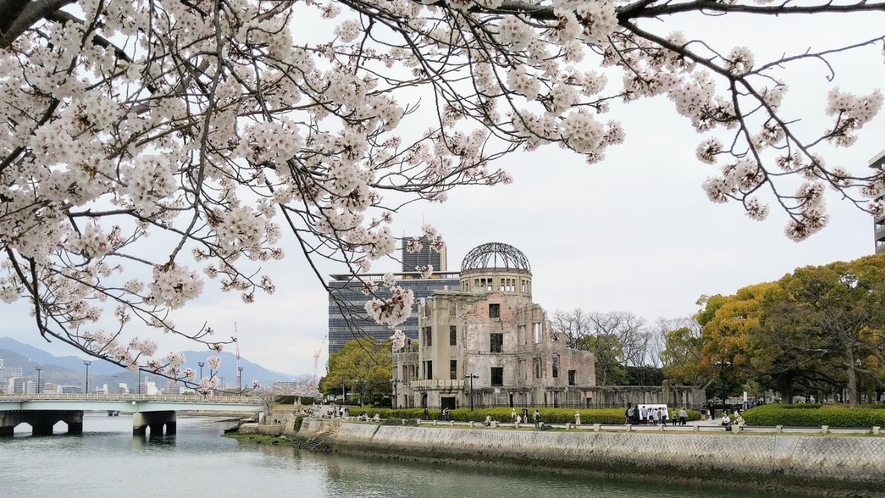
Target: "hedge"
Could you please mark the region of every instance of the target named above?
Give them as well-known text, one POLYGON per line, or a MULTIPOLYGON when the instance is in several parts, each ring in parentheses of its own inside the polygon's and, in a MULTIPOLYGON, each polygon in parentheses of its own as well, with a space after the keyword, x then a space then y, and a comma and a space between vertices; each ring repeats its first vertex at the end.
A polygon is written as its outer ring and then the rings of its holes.
POLYGON ((830 427, 862 427, 885 426, 885 411, 878 407, 874 408, 868 407, 850 408, 839 405, 763 405, 744 411, 743 416, 747 425, 770 426, 816 427, 826 425, 830 427))
MULTIPOLYGON (((547 408, 537 407, 542 422, 553 423, 574 423, 576 410, 581 414, 581 424, 603 424, 612 425, 624 423, 625 410, 620 408, 610 409, 579 409, 547 408)), ((506 407, 469 410, 465 408, 450 410, 449 414, 451 420, 462 422, 472 421, 477 422, 484 422, 488 414, 494 421, 510 423, 511 419, 511 408, 506 407)), ((351 416, 359 416, 365 414, 371 418, 377 413, 380 418, 423 419, 424 409, 416 408, 390 409, 391 408, 353 407, 349 409, 351 416)), ((441 409, 428 410, 429 419, 434 420, 442 420, 441 409)), ((688 410, 688 420, 699 420, 701 415, 698 411, 688 410)), ((678 420, 678 410, 671 410, 670 420, 678 420)), ((535 407, 528 409, 530 418, 534 412, 535 407)), ((517 414, 521 415, 521 409, 517 409, 517 414)))

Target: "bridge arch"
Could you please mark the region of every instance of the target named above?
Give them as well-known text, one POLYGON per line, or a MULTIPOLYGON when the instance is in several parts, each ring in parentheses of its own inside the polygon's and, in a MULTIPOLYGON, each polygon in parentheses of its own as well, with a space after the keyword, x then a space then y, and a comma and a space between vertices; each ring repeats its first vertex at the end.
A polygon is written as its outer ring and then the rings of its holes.
POLYGON ((106 411, 110 413, 133 413, 133 434, 146 434, 149 430, 153 436, 175 434, 177 430, 175 411, 180 410, 207 412, 213 411, 259 413, 266 407, 258 397, 240 396, 211 396, 198 398, 193 396, 171 395, 95 394, 77 394, 41 393, 28 394, 0 395, 0 436, 12 436, 15 427, 24 422, 31 426, 34 434, 52 434, 59 420, 68 424, 68 433, 83 433, 83 411, 106 411))
POLYGON ((53 434, 56 426, 60 423, 66 424, 61 429, 66 428, 69 434, 81 434, 83 427, 83 411, 71 410, 20 410, 16 411, 6 411, 0 412, 0 436, 10 436, 14 434, 15 428, 23 424, 30 426, 32 434, 36 436, 53 434))

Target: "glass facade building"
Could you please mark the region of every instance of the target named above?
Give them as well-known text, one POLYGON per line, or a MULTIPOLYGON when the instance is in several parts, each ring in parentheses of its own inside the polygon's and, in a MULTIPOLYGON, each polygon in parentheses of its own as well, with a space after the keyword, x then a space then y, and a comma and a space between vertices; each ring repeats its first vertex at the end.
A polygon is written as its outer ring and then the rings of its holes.
MULTIPOLYGON (((885 253, 885 214, 876 216, 874 220, 874 230, 875 252, 877 254, 881 254, 885 253)), ((869 161, 869 167, 881 171, 885 166, 885 151, 882 151, 869 161)), ((883 200, 883 197, 880 197, 875 200, 883 200)))
POLYGON ((419 239, 423 247, 420 251, 409 253, 405 243, 408 239, 403 241, 403 246, 401 250, 402 271, 405 273, 411 272, 415 272, 417 267, 422 266, 432 265, 435 272, 446 272, 447 268, 447 256, 445 247, 441 252, 434 252, 430 246, 430 240, 426 237, 411 237, 419 239))
MULTIPOLYGON (((350 275, 333 275, 328 283, 329 290, 328 329, 329 354, 339 351, 348 342, 357 337, 372 337, 380 341, 387 340, 394 332, 386 325, 377 324, 374 320, 369 318, 365 310, 365 303, 369 299, 362 291, 364 286, 363 281, 374 281, 379 283, 379 294, 385 296, 385 289, 380 287, 381 274, 360 275, 361 281, 350 275)), ((418 273, 408 272, 395 275, 398 285, 413 292, 415 299, 411 315, 404 323, 397 327, 408 337, 414 340, 418 337, 418 321, 416 311, 420 300, 428 297, 436 290, 458 290, 459 284, 459 273, 435 273, 428 279, 422 279, 418 273)))

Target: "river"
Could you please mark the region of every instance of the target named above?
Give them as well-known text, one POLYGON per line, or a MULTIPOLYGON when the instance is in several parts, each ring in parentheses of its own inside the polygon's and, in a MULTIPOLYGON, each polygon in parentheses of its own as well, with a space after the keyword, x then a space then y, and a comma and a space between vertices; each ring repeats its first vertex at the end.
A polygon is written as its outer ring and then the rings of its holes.
MULTIPOLYGON (((0 498, 57 498, 118 497, 122 498, 161 497, 190 498, 337 497, 446 498, 469 497, 533 498, 558 497, 631 498, 733 498, 755 496, 745 490, 725 491, 714 489, 629 483, 552 474, 536 471, 461 467, 312 453, 291 447, 241 442, 220 436, 229 423, 207 418, 178 418, 178 434, 172 438, 155 440, 133 437, 131 416, 109 417, 102 414, 85 414, 83 435, 31 437, 27 426, 19 426, 13 438, 0 439, 0 498)), ((63 423, 55 431, 64 432, 63 423)))

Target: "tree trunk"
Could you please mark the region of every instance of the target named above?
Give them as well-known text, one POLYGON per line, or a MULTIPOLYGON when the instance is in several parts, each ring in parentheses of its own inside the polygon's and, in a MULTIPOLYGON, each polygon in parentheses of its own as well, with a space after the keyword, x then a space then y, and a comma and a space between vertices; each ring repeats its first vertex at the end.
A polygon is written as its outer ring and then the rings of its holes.
POLYGON ((792 377, 782 377, 779 382, 780 386, 780 390, 782 397, 782 401, 788 404, 793 404, 793 386, 792 377))
POLYGON ((854 357, 853 350, 850 346, 846 346, 845 355, 845 362, 847 369, 847 377, 848 383, 847 388, 847 392, 849 407, 854 408, 858 407, 858 396, 857 373, 854 357))

